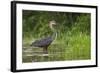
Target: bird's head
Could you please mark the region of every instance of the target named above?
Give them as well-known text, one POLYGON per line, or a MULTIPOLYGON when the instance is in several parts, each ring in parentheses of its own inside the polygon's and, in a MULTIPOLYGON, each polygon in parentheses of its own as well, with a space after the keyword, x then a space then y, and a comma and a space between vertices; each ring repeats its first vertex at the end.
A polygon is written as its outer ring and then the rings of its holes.
POLYGON ((55 27, 57 24, 55 20, 51 20, 49 23, 49 27, 53 30, 55 29, 55 27))
POLYGON ((53 20, 49 22, 51 26, 52 25, 56 25, 56 21, 54 20, 53 20))

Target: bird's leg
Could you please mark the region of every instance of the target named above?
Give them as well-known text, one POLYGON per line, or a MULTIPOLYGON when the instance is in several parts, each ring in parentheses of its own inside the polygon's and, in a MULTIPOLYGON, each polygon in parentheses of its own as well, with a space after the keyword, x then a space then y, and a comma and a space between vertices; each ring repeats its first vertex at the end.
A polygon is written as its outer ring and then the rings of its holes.
POLYGON ((46 54, 48 54, 48 50, 47 49, 48 47, 47 46, 43 48, 43 52, 46 54))

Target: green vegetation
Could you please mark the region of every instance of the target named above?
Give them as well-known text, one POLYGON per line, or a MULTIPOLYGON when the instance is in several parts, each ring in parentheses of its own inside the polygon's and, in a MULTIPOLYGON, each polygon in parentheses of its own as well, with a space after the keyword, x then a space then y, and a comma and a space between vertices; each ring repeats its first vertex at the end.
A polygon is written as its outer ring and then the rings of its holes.
MULTIPOLYGON (((23 58, 23 62, 32 62, 33 60, 37 62, 48 61, 56 61, 73 60, 83 60, 90 59, 91 57, 91 42, 90 29, 91 25, 90 21, 91 15, 88 13, 79 13, 63 12, 58 12, 42 11, 37 11, 23 10, 23 58), (30 53, 24 53, 25 50, 30 50, 30 48, 24 48, 25 47, 29 47, 30 44, 34 41, 38 39, 44 38, 51 35, 49 34, 53 33, 52 32, 49 27, 48 24, 50 20, 55 20, 57 22, 57 26, 56 29, 58 34, 57 39, 53 41, 53 43, 49 46, 48 51, 50 55, 47 57, 46 58, 42 56, 41 57, 35 56, 24 56, 30 53)), ((41 48, 39 49, 33 47, 31 50, 32 51, 39 51, 43 50, 41 48)), ((30 54, 32 54, 31 52, 30 54)))

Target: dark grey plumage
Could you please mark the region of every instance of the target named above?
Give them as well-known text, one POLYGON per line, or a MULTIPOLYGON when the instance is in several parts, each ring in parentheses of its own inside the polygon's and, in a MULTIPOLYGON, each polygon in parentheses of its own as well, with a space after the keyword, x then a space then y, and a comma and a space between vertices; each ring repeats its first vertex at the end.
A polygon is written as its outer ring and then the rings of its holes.
POLYGON ((31 44, 31 46, 40 47, 49 46, 53 40, 51 37, 49 37, 39 40, 37 40, 31 44))
POLYGON ((43 49, 43 51, 46 55, 48 53, 47 49, 50 44, 52 43, 53 39, 50 37, 45 38, 40 40, 37 40, 31 44, 31 46, 38 47, 44 48, 43 49))

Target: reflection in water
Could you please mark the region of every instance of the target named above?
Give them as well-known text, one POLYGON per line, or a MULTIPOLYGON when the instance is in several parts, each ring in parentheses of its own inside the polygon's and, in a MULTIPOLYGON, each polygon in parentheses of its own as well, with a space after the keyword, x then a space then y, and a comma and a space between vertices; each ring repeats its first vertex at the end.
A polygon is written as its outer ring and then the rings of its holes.
MULTIPOLYGON (((65 53, 65 49, 55 47, 53 48, 49 48, 48 50, 48 54, 44 54, 43 51, 43 49, 39 48, 23 48, 23 62, 40 62, 53 61, 61 61, 65 60, 65 56, 64 58, 65 53)), ((55 45, 54 45, 52 46, 57 46, 55 45)))

